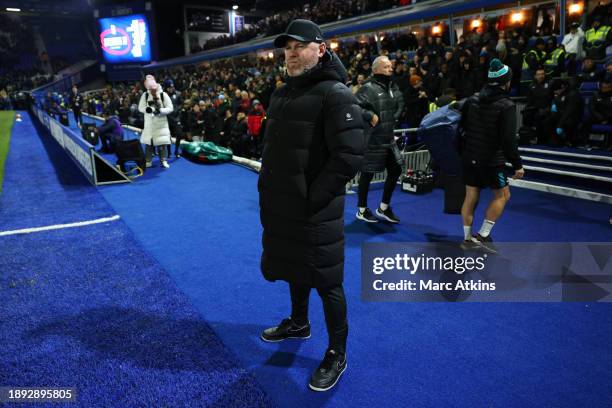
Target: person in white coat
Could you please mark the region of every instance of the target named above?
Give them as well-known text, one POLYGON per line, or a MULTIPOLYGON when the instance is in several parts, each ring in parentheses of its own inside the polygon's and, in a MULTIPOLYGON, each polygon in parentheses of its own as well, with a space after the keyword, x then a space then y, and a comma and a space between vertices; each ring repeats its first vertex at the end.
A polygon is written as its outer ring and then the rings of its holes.
POLYGON ((173 106, 171 98, 165 93, 152 75, 147 75, 144 84, 146 91, 141 96, 138 107, 139 111, 144 114, 144 127, 140 139, 141 143, 146 145, 145 153, 146 159, 146 166, 151 168, 153 154, 155 146, 164 146, 158 149, 161 163, 164 168, 170 168, 166 160, 167 145, 171 145, 171 135, 167 119, 167 115, 173 112, 173 106))

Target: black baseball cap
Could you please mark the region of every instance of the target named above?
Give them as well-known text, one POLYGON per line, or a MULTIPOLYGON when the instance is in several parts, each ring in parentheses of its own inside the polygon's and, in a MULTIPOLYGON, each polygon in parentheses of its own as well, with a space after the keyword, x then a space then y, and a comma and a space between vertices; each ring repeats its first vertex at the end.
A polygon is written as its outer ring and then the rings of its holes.
POLYGON ((325 40, 319 26, 310 20, 300 19, 295 19, 287 27, 285 32, 277 37, 274 41, 274 46, 278 48, 284 47, 287 41, 291 39, 302 42, 314 42, 321 43, 325 40))

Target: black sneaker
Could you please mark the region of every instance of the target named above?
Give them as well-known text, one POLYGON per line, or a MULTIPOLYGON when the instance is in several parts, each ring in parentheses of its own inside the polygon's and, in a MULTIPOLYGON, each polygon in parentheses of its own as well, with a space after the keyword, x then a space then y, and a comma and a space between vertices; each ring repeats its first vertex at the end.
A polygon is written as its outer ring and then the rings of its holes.
POLYGON ((392 211, 390 206, 385 210, 383 211, 379 206, 376 210, 376 215, 381 218, 389 222, 394 223, 399 223, 400 221, 397 217, 392 211))
POLYGON ((484 237, 477 233, 474 237, 481 245, 486 251, 493 253, 497 253, 497 249, 496 248, 493 244, 493 240, 491 236, 484 237))
POLYGON ((370 209, 368 208, 364 208, 366 209, 362 212, 358 209, 356 216, 357 219, 370 223, 377 223, 378 221, 373 215, 370 209))
POLYGON ((332 349, 328 349, 323 360, 317 369, 312 375, 309 384, 309 388, 314 391, 326 391, 334 387, 342 374, 347 369, 346 353, 339 353, 332 349))
POLYGON ((461 249, 466 251, 471 250, 483 249, 483 244, 474 237, 469 238, 471 239, 467 239, 463 241, 460 245, 461 249))
POLYGON ((290 318, 283 320, 278 326, 272 327, 264 330, 261 335, 261 339, 267 342, 279 342, 288 339, 308 339, 311 335, 309 322, 303 326, 299 326, 290 318))

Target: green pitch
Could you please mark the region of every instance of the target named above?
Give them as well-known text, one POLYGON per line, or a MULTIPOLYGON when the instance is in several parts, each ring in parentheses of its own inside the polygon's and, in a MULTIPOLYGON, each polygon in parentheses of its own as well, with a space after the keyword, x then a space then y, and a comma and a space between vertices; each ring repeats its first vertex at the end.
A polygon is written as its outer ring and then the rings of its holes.
POLYGON ((9 148, 10 135, 14 120, 14 111, 0 111, 0 194, 2 191, 3 180, 5 163, 9 148))

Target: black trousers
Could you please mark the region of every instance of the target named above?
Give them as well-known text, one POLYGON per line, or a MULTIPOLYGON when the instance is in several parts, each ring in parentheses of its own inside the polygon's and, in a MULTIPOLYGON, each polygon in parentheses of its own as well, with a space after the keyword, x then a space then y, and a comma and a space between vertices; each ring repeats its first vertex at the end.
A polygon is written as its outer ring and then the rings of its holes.
MULTIPOLYGON (((401 174, 402 170, 401 166, 397 162, 393 152, 389 151, 386 158, 385 167, 387 171, 387 175, 383 192, 382 202, 386 204, 390 204, 391 198, 396 186, 396 184, 401 174)), ((362 172, 360 176, 358 188, 358 207, 367 207, 367 199, 369 191, 369 187, 375 173, 366 172, 362 172)))
POLYGON ((82 111, 79 109, 73 109, 73 113, 75 118, 76 123, 82 125, 82 111))
MULTIPOLYGON (((346 342, 348 334, 348 328, 346 300, 342 284, 323 288, 315 288, 322 300, 325 317, 329 340, 329 347, 343 354, 346 350, 346 342)), ((298 285, 294 284, 290 284, 290 289, 292 309, 291 318, 299 325, 305 325, 308 321, 308 310, 311 287, 298 285)))

